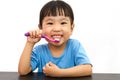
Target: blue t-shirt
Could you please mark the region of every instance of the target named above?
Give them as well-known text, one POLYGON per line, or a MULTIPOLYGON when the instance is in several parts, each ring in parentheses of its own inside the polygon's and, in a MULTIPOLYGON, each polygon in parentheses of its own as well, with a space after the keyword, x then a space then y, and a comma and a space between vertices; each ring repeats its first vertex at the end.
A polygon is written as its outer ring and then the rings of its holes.
POLYGON ((42 72, 42 68, 46 65, 46 63, 50 62, 50 61, 55 64, 60 68, 68 68, 79 65, 86 64, 90 64, 90 62, 88 56, 87 56, 85 51, 81 44, 78 40, 73 39, 69 39, 66 45, 66 47, 64 51, 60 57, 53 57, 48 47, 48 46, 47 42, 46 44, 42 44, 35 47, 32 52, 31 59, 31 63, 32 71, 33 71, 37 68, 38 68, 38 72, 42 72))

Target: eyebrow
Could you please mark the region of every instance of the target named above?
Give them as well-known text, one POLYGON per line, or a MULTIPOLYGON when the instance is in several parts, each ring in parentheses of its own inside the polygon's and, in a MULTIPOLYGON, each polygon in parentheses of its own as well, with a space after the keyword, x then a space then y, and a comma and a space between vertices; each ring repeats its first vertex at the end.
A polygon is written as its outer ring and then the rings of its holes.
POLYGON ((63 18, 59 20, 64 20, 69 21, 67 18, 63 18))
POLYGON ((48 21, 52 21, 54 20, 50 18, 45 20, 47 22, 48 21))

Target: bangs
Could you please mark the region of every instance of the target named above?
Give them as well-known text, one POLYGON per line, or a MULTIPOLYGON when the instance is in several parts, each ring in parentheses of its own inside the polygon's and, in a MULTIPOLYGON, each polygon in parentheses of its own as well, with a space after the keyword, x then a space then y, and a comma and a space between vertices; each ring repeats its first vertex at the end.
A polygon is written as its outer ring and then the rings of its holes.
POLYGON ((48 7, 44 13, 44 16, 70 16, 70 13, 68 13, 67 9, 61 6, 57 6, 57 8, 54 4, 53 6, 48 7))

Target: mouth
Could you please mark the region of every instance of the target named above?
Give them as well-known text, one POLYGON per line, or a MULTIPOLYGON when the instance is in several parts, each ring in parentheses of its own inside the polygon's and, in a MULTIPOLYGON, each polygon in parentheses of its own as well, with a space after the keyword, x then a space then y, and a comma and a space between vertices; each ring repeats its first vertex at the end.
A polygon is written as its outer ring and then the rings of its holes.
POLYGON ((61 41, 59 40, 64 36, 59 34, 55 34, 50 36, 55 40, 61 41))

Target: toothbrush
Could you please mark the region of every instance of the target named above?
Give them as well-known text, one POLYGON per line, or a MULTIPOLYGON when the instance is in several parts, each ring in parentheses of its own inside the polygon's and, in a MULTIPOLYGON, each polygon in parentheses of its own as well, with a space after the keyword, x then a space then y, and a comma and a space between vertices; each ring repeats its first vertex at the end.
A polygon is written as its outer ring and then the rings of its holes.
MULTIPOLYGON (((60 40, 58 39, 53 39, 46 36, 42 34, 41 37, 41 38, 45 38, 46 40, 50 40, 49 41, 58 43, 60 40)), ((26 33, 25 34, 26 37, 30 36, 30 33, 28 32, 26 33)))

